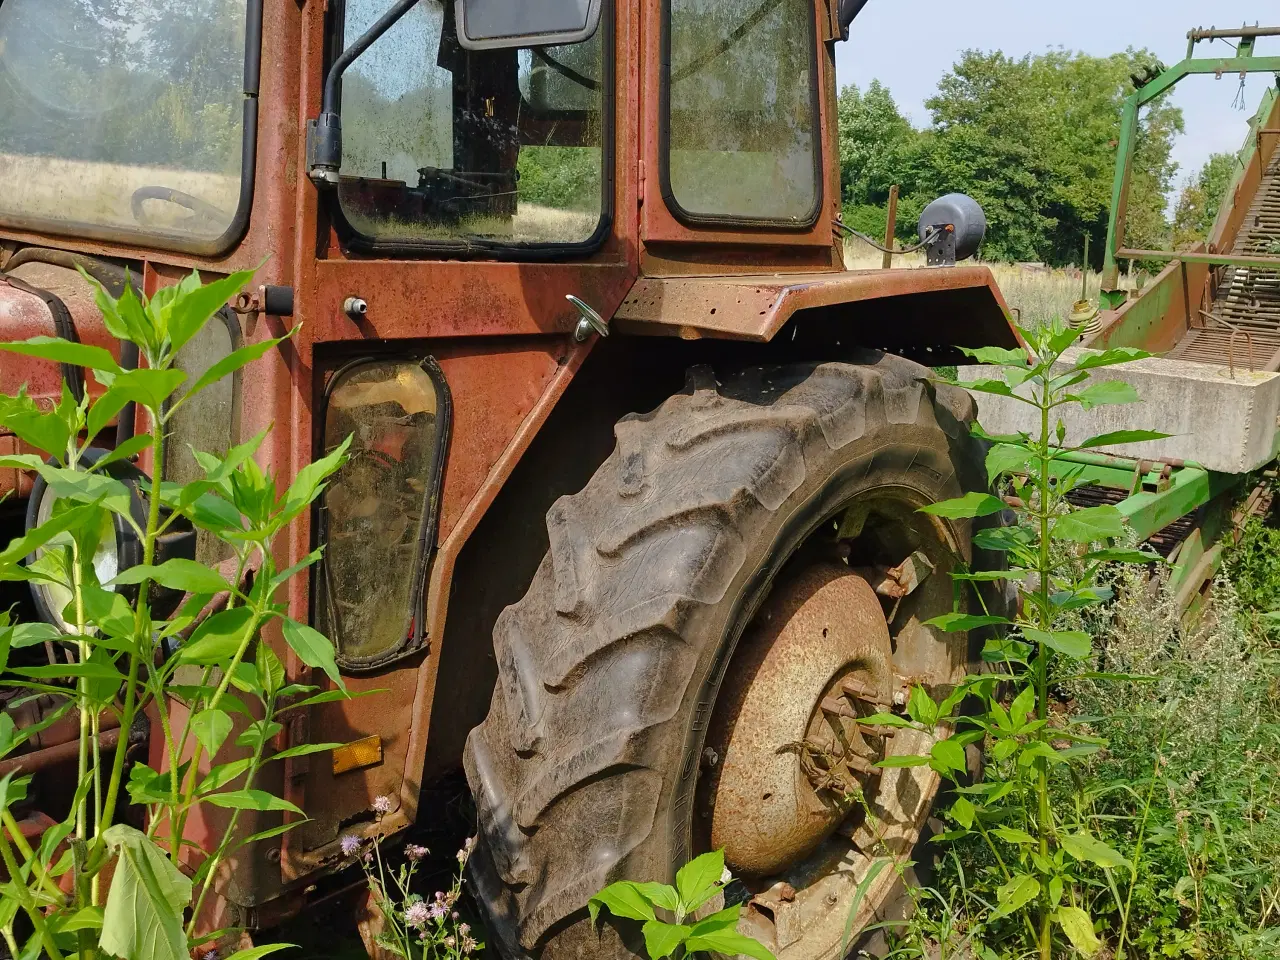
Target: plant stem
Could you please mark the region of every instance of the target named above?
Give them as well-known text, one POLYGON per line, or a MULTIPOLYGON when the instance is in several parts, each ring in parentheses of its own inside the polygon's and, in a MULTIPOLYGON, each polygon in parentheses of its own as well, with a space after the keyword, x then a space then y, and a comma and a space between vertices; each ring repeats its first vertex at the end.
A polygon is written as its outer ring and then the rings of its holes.
POLYGON ((45 921, 43 912, 35 902, 30 890, 22 879, 22 875, 4 831, 0 829, 0 857, 11 880, 20 904, 31 921, 36 933, 40 938, 49 956, 49 960, 65 960, 59 950, 45 921))
POLYGON ((37 880, 47 893, 56 901, 65 899, 65 894, 48 875, 43 863, 36 857, 35 853, 21 833, 20 827, 9 809, 5 808, 0 813, 0 821, 20 853, 26 861, 32 863, 34 871, 37 875, 37 880))
MULTIPOLYGON (((1039 459, 1039 585, 1040 601, 1038 615, 1041 630, 1048 631, 1052 629, 1050 610, 1051 566, 1050 518, 1052 511, 1049 469, 1051 460, 1049 415, 1052 408, 1052 393, 1050 385, 1052 362, 1046 375, 1041 396, 1041 432, 1037 451, 1039 459)), ((1037 832, 1041 857, 1048 859, 1049 802, 1048 793, 1047 762, 1043 757, 1036 761, 1039 811, 1037 832)), ((1035 660, 1037 719, 1047 720, 1047 695, 1048 647, 1040 643, 1035 660)), ((1040 960, 1051 960, 1050 898, 1047 885, 1042 885, 1040 896, 1041 919, 1039 941, 1040 960)), ((1037 740, 1042 739, 1044 727, 1036 733, 1037 740)))

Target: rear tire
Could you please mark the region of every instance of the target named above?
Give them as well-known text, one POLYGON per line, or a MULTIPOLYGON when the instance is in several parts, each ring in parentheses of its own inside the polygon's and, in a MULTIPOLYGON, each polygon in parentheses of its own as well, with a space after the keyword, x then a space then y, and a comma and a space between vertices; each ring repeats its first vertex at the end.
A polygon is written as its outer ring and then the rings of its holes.
MULTIPOLYGON (((700 758, 719 686, 740 634, 797 548, 849 503, 874 491, 892 491, 919 506, 985 486, 979 447, 967 432, 975 407, 964 391, 930 384, 928 369, 900 358, 868 351, 858 365, 835 363, 749 369, 717 381, 704 367, 692 371, 686 389, 649 414, 627 416, 616 426, 617 448, 580 493, 561 498, 547 514, 550 547, 525 597, 502 613, 493 632, 499 677, 487 719, 469 735, 464 766, 476 800, 480 834, 470 873, 500 951, 508 957, 630 957, 639 951, 627 927, 590 930, 584 905, 601 887, 620 879, 670 881, 676 869, 698 851, 693 826, 700 758)), ((944 664, 927 679, 936 684, 955 683, 973 659, 965 636, 938 634, 915 623, 909 645, 926 645, 944 664)), ((953 555, 971 560, 967 522, 933 523, 953 555)), ((894 650, 895 669, 905 674, 922 655, 915 648, 894 650)), ((950 610, 950 578, 937 577, 950 610)))

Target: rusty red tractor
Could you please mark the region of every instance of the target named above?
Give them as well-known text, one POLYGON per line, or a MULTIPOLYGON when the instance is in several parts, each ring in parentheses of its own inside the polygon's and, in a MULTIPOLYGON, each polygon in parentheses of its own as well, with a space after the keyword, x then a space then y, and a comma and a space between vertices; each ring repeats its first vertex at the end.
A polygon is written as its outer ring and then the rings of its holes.
MULTIPOLYGON (((310 820, 238 858, 209 924, 269 929, 350 885, 340 834, 396 836, 433 816, 433 786, 465 769, 479 823, 470 884, 488 919, 491 948, 506 957, 632 956, 634 943, 587 924, 586 900, 612 879, 664 880, 697 852, 724 847, 749 930, 784 960, 837 957, 857 884, 878 849, 908 859, 940 786, 930 769, 875 769, 885 753, 916 753, 915 732, 859 731, 856 718, 898 701, 912 683, 946 688, 969 669, 972 639, 922 625, 953 606, 952 568, 974 562, 967 523, 926 517, 917 508, 985 484, 967 394, 928 382, 928 367, 955 362, 955 346, 1014 345, 1006 307, 987 268, 954 264, 973 252, 973 204, 951 199, 921 225, 935 270, 845 270, 836 125, 835 47, 862 4, 845 0, 326 0, 5 0, 0 11, 0 338, 54 334, 109 348, 124 367, 138 360, 109 336, 77 266, 117 292, 131 282, 150 295, 196 267, 207 278, 262 264, 256 280, 179 357, 186 370, 202 370, 239 345, 302 330, 176 418, 165 469, 179 481, 192 474, 188 445, 215 452, 274 424, 258 458, 284 480, 350 433, 354 456, 283 549, 282 567, 323 545, 324 563, 290 589, 291 614, 331 636, 349 689, 389 693, 317 706, 286 729, 287 742, 347 742, 343 750, 286 761, 267 787, 307 810, 310 820), (874 838, 854 795, 864 795, 878 825, 874 838), (391 797, 391 813, 375 821, 373 797, 391 797)), ((37 834, 66 786, 67 731, 52 726, 16 761, 37 775, 24 821, 37 834)), ((0 389, 44 398, 102 387, 54 364, 9 356, 0 361, 0 389)), ((41 509, 30 474, 0 474, 7 537, 41 509)), ((148 752, 147 730, 104 731, 102 749, 148 752)), ((859 927, 888 899, 896 872, 887 870, 861 901, 859 927)), ((128 410, 97 441, 111 448, 137 428, 128 410)), ((51 617, 23 588, 3 600, 51 617)), ((200 844, 216 824, 193 819, 188 838, 200 844)), ((202 541, 194 549, 208 565, 224 559, 202 541)), ((244 818, 254 832, 280 813, 244 818)), ((38 721, 37 700, 17 720, 38 721)))

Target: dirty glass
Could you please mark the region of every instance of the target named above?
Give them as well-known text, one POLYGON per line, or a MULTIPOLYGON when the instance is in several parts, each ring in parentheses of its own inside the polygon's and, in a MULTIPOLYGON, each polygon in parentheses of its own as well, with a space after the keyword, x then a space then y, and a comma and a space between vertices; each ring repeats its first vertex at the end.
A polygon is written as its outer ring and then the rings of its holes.
MULTIPOLYGON (((178 407, 168 422, 170 437, 165 446, 165 480, 183 484, 203 479, 206 475, 194 458, 193 449, 222 456, 237 442, 238 414, 235 404, 240 378, 238 374, 218 380, 178 407)), ((175 358, 175 366, 187 375, 187 383, 195 383, 212 365, 230 354, 237 346, 230 327, 220 312, 183 346, 175 358)), ((196 529, 196 560, 207 565, 217 563, 234 555, 231 546, 207 531, 196 529)))
POLYGON ((693 216, 806 223, 813 217, 818 201, 818 124, 815 110, 816 52, 812 0, 669 0, 670 64, 667 86, 669 190, 680 210, 693 216))
MULTIPOLYGON (((457 42, 453 3, 422 0, 345 71, 342 84, 343 155, 338 193, 343 213, 356 234, 385 243, 567 244, 586 241, 594 235, 602 218, 604 177, 604 77, 602 58, 604 28, 580 44, 512 50, 466 51, 457 42)), ((346 0, 345 42, 350 45, 386 10, 388 0, 346 0)))
POLYGON ((240 195, 246 0, 5 0, 0 6, 0 183, 0 220, 72 233, 86 225, 181 241, 217 239, 233 221, 240 195))
POLYGON ((326 552, 317 572, 317 628, 333 639, 341 658, 348 662, 376 659, 403 647, 413 628, 414 600, 424 575, 422 542, 429 517, 424 513, 433 478, 441 425, 438 419, 439 395, 437 384, 418 362, 370 361, 338 374, 327 401, 323 442, 326 454, 351 435, 350 460, 333 478, 321 501, 320 536, 326 552))

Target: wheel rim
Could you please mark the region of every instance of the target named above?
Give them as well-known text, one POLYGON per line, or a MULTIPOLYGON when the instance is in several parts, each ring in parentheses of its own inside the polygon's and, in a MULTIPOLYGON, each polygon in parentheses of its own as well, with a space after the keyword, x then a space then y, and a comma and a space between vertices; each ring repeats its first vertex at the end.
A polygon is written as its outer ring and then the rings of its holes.
POLYGON ((782 960, 831 960, 848 950, 854 935, 882 912, 928 818, 940 780, 929 767, 876 769, 872 765, 886 755, 927 754, 936 736, 914 731, 867 730, 857 718, 901 706, 914 682, 932 686, 955 683, 968 667, 956 644, 922 624, 953 607, 950 571, 959 549, 947 524, 917 512, 927 501, 912 489, 880 489, 847 505, 799 547, 742 635, 716 699, 701 760, 695 821, 696 842, 705 849, 726 849, 726 862, 739 880, 728 891, 728 901, 745 903, 739 930, 760 940, 782 960), (859 890, 878 860, 876 876, 859 890))

